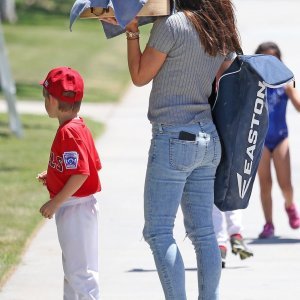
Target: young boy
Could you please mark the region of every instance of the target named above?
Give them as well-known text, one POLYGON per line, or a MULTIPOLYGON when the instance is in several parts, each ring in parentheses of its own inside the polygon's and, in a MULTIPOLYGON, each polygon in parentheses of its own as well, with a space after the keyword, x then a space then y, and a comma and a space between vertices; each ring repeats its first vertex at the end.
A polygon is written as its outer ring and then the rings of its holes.
POLYGON ((48 170, 38 174, 38 180, 47 186, 51 199, 40 208, 40 213, 46 218, 51 219, 55 213, 58 237, 62 252, 62 260, 64 272, 64 300, 71 300, 88 299, 99 300, 98 267, 98 207, 97 202, 93 194, 101 190, 98 172, 101 168, 101 164, 92 136, 83 119, 77 116, 83 96, 84 86, 83 80, 78 72, 68 67, 59 67, 50 71, 42 84, 46 110, 50 118, 58 118, 59 126, 51 148, 48 170))

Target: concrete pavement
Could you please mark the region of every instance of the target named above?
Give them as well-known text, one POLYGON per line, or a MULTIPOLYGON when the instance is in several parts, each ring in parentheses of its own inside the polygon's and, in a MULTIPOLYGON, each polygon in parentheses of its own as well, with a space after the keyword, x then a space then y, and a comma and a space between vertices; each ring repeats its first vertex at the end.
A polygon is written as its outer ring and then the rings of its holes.
MULTIPOLYGON (((89 116, 98 119, 104 118, 108 129, 96 143, 103 162, 103 170, 100 174, 104 191, 98 194, 100 205, 100 278, 102 299, 115 300, 122 299, 155 300, 164 298, 149 248, 142 239, 143 215, 143 186, 150 135, 150 127, 146 117, 150 85, 142 88, 130 87, 122 102, 109 110, 108 115, 101 117, 101 106, 92 108, 89 116)), ((254 253, 254 257, 243 261, 229 253, 227 267, 222 273, 220 292, 221 300, 292 300, 300 298, 300 230, 290 230, 283 207, 283 199, 276 181, 274 181, 274 217, 277 237, 266 242, 255 239, 262 228, 263 218, 259 200, 259 189, 256 181, 249 207, 244 212, 245 236, 254 253)), ((60 252, 56 236, 54 220, 49 220, 39 231, 27 250, 20 265, 0 293, 0 300, 56 300, 62 298, 62 273, 60 259, 60 252)), ((276 1, 241 0, 235 1, 241 35, 243 39, 245 53, 252 53, 259 42, 271 39, 279 43, 283 51, 285 61, 300 79, 300 60, 295 50, 295 43, 300 41, 300 22, 297 15, 300 5, 299 1, 276 1), (272 11, 271 17, 265 12, 272 11), (281 24, 276 23, 279 17, 281 24)), ((194 252, 189 240, 185 239, 181 212, 179 211, 175 229, 175 234, 185 262, 187 295, 187 299, 197 299, 197 288, 194 252)), ((300 120, 299 116, 289 103, 288 112, 293 178, 295 198, 299 207, 300 187, 298 183, 300 179, 300 140, 296 138, 300 120)))
MULTIPOLYGON (((84 103, 81 108, 80 112, 83 116, 88 117, 96 121, 106 123, 109 118, 114 111, 114 108, 118 105, 115 103, 84 103)), ((41 97, 41 101, 17 101, 17 111, 18 111, 24 114, 43 115, 47 115, 42 98, 41 97)), ((7 106, 5 100, 0 100, 0 112, 7 112, 7 106)))

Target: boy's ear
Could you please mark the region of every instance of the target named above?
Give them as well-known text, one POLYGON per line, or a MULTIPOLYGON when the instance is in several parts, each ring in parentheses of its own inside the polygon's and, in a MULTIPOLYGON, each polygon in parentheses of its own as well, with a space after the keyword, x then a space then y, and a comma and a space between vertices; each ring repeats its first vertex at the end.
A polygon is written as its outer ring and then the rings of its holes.
POLYGON ((49 101, 51 104, 55 104, 58 103, 58 100, 55 98, 50 94, 49 95, 49 101))

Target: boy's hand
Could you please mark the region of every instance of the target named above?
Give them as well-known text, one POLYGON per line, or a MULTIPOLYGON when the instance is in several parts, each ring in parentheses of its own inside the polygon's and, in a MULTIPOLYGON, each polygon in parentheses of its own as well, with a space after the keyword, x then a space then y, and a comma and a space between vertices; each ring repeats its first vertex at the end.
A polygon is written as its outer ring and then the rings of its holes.
POLYGON ((81 174, 75 174, 70 177, 60 192, 57 194, 50 200, 43 205, 40 209, 40 213, 46 218, 47 218, 51 219, 56 211, 57 211, 64 201, 65 201, 75 193, 82 185, 85 182, 89 175, 81 174))
POLYGON ((44 172, 39 173, 36 178, 39 182, 41 182, 45 187, 46 183, 47 175, 47 171, 42 171, 44 172))
POLYGON ((40 209, 40 213, 41 213, 43 217, 50 219, 51 219, 59 207, 60 205, 57 201, 53 200, 48 200, 40 209))

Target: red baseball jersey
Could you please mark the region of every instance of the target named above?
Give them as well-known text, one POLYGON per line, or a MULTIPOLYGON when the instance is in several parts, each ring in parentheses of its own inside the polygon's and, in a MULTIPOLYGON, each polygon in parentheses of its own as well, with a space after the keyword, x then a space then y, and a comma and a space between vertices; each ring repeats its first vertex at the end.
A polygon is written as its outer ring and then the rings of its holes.
POLYGON ((47 187, 51 198, 58 194, 72 175, 79 174, 89 175, 86 180, 73 196, 82 197, 93 194, 101 190, 101 187, 98 172, 101 168, 101 163, 90 131, 84 122, 82 118, 76 118, 63 123, 58 129, 52 145, 47 172, 47 187))

